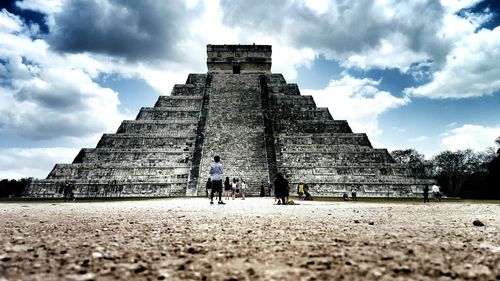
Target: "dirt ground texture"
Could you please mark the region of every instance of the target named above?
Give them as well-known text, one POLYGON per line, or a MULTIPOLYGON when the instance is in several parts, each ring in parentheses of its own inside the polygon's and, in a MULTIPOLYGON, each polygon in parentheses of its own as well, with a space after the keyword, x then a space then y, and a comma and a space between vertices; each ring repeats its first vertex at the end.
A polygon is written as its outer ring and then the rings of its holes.
POLYGON ((275 205, 272 198, 248 198, 244 200, 228 200, 226 205, 209 205, 209 200, 202 198, 172 198, 134 201, 52 203, 0 203, 0 280, 207 280, 464 280, 500 280, 500 204, 452 203, 370 203, 299 201, 300 205, 289 206, 275 205), (473 226, 474 219, 479 219, 485 226, 473 226))

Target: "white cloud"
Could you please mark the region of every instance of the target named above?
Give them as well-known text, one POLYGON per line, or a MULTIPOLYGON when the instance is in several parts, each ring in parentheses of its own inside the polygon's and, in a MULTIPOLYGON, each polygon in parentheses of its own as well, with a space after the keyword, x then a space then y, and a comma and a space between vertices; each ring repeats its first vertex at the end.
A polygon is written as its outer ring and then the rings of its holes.
POLYGON ((16 6, 17 6, 22 9, 25 9, 39 12, 47 14, 51 14, 55 12, 57 12, 61 10, 63 4, 61 0, 24 0, 16 2, 16 6))
POLYGON ((19 32, 22 28, 22 21, 17 16, 10 14, 7 10, 3 9, 0 12, 0 33, 2 33, 19 32))
POLYGON ((405 105, 410 101, 404 98, 400 98, 393 96, 388 92, 377 89, 379 82, 366 78, 362 79, 354 78, 344 73, 340 80, 331 80, 329 84, 326 88, 319 90, 302 90, 302 94, 313 96, 318 106, 323 107, 328 107, 334 119, 347 119, 353 131, 366 133, 370 136, 375 136, 383 133, 378 126, 378 117, 384 112, 390 109, 405 105))
POLYGON ((55 148, 20 148, 0 149, 0 179, 18 179, 27 177, 44 178, 48 175, 55 163, 70 163, 78 153, 79 149, 73 148, 53 147, 55 148))
POLYGON ((446 62, 443 68, 433 74, 432 82, 416 88, 409 88, 405 90, 408 95, 440 99, 447 98, 466 98, 490 95, 500 90, 500 57, 500 26, 492 30, 483 29, 478 32, 466 37, 461 41, 456 43, 455 48, 447 55, 446 62))
POLYGON ((289 1, 251 2, 244 0, 222 0, 223 20, 226 25, 243 29, 250 34, 260 33, 275 38, 284 45, 297 49, 309 48, 329 59, 344 61, 346 66, 366 69, 373 68, 396 68, 407 69, 410 65, 424 61, 431 60, 438 64, 443 61, 452 43, 448 38, 441 36, 440 31, 446 14, 455 14, 449 9, 445 9, 439 2, 431 0, 401 1, 362 1, 345 0, 325 2, 309 1, 289 1))
MULTIPOLYGON (((72 63, 71 56, 67 57, 51 52, 45 41, 41 39, 31 39, 28 28, 21 21, 13 20, 19 26, 10 28, 8 32, 0 32, 0 57, 2 64, 0 71, 0 93, 2 100, 0 107, 0 121, 2 125, 1 132, 23 136, 28 139, 55 139, 63 137, 93 138, 96 132, 114 131, 124 117, 118 110, 119 101, 118 94, 110 89, 103 88, 96 84, 82 66, 77 63, 72 63)), ((0 18, 19 18, 5 12, 0 14, 0 18)), ((89 56, 82 61, 94 61, 89 56)))
POLYGON ((381 40, 379 46, 360 53, 349 56, 342 64, 343 66, 348 68, 355 67, 363 69, 379 68, 383 69, 388 68, 397 68, 405 72, 416 62, 422 62, 430 59, 429 55, 422 51, 419 52, 415 51, 408 47, 409 42, 404 34, 395 33, 381 40))
POLYGON ((489 127, 471 124, 467 124, 460 127, 449 130, 442 134, 441 146, 445 149, 450 150, 455 150, 472 149, 478 152, 486 150, 485 149, 494 145, 494 140, 500 136, 500 125, 496 127, 489 127))
POLYGON ((418 136, 420 137, 410 138, 409 141, 412 142, 422 142, 429 139, 429 137, 425 136, 418 136))

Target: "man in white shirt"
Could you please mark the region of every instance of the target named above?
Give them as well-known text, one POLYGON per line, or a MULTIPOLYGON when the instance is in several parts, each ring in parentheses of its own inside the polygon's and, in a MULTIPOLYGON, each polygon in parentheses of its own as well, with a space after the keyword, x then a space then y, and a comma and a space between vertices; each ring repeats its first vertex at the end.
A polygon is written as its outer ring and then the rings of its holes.
POLYGON ((431 188, 431 190, 436 201, 440 202, 441 200, 441 195, 440 191, 439 186, 438 187, 435 183, 431 188))
POLYGON ((210 197, 210 204, 213 204, 213 197, 215 192, 218 192, 219 196, 219 199, 218 204, 225 204, 222 200, 222 176, 224 173, 224 168, 222 163, 220 163, 220 159, 219 155, 214 157, 214 162, 211 163, 210 166, 209 174, 211 178, 212 182, 212 189, 210 197))

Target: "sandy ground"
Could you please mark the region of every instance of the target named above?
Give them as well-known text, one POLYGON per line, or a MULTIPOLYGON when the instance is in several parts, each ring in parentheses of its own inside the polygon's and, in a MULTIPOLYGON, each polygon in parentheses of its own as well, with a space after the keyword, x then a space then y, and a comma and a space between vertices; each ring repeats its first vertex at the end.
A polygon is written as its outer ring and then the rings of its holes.
POLYGON ((112 280, 117 279, 140 280, 402 280, 500 280, 500 204, 436 203, 427 204, 413 203, 302 202, 294 206, 273 205, 273 199, 249 198, 245 200, 229 200, 226 205, 210 205, 206 198, 188 199, 163 199, 136 201, 77 203, 0 203, 0 280, 112 280), (475 219, 481 220, 486 226, 472 226, 475 219))

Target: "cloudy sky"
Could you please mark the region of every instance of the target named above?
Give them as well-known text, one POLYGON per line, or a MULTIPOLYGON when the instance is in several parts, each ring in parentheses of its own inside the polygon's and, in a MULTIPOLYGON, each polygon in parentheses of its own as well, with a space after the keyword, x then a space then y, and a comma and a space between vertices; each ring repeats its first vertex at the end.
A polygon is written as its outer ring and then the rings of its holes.
POLYGON ((273 73, 283 73, 288 82, 298 83, 302 94, 313 95, 318 105, 329 109, 335 119, 346 119, 355 132, 366 132, 375 147, 393 149, 415 148, 429 158, 440 151, 470 148, 481 151, 494 144, 494 139, 500 135, 500 27, 500 1, 460 0, 346 0, 332 1, 310 0, 283 1, 217 0, 158 1, 110 0, 35 0, 13 1, 0 0, 0 178, 46 177, 55 163, 70 163, 81 147, 94 147, 102 133, 114 133, 123 119, 134 119, 141 106, 152 106, 159 95, 168 95, 175 83, 185 83, 188 73, 206 73, 206 44, 271 44, 273 48, 273 73))

